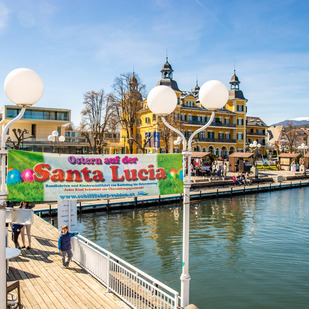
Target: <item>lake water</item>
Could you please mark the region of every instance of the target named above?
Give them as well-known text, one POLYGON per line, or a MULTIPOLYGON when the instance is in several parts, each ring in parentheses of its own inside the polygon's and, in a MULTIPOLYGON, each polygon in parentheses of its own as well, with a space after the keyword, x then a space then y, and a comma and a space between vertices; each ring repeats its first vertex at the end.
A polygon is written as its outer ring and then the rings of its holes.
MULTIPOLYGON (((191 284, 190 301, 201 309, 208 308, 247 308, 281 308, 309 308, 309 188, 303 188, 209 200, 191 203, 190 224, 190 266, 191 284)), ((182 245, 182 204, 166 207, 116 211, 109 213, 102 212, 82 214, 78 230, 86 237, 173 288, 180 291, 180 285, 182 245)))

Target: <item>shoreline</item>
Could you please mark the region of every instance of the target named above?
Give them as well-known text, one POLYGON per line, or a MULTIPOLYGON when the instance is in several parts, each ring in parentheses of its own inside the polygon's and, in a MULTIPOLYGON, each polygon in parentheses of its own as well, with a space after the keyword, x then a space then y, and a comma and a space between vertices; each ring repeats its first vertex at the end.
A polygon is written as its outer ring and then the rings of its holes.
MULTIPOLYGON (((309 175, 301 174, 296 172, 278 171, 259 171, 259 178, 252 179, 252 184, 248 185, 234 185, 231 179, 236 173, 228 173, 228 179, 224 180, 215 178, 200 176, 194 176, 191 178, 192 184, 190 194, 190 199, 193 200, 224 197, 237 195, 250 194, 302 187, 309 186, 309 175)), ((139 207, 148 207, 172 204, 173 203, 181 203, 183 199, 183 194, 175 195, 153 196, 146 196, 127 198, 104 199, 98 200, 84 200, 78 201, 77 211, 79 215, 86 212, 105 211, 109 211, 123 209, 131 209, 139 207)), ((46 202, 41 204, 37 204, 33 210, 38 216, 51 217, 57 216, 57 202, 46 202)))

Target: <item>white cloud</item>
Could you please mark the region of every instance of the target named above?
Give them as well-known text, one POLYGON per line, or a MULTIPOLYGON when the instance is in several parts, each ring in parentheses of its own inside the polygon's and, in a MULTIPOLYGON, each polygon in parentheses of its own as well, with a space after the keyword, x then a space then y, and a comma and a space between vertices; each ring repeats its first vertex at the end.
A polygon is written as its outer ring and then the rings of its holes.
POLYGON ((7 24, 9 17, 9 11, 7 7, 2 3, 0 1, 0 32, 2 32, 2 31, 7 25, 7 24))

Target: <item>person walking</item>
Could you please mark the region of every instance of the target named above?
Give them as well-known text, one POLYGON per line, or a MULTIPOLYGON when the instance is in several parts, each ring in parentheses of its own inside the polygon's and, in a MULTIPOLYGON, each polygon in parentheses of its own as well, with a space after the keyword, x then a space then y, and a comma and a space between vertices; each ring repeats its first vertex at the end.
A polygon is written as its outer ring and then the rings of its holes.
POLYGON ((19 246, 18 238, 20 234, 21 230, 23 227, 23 225, 17 224, 12 224, 11 229, 12 227, 12 239, 14 243, 16 248, 20 249, 20 244, 19 246))
POLYGON ((227 174, 227 165, 225 162, 223 165, 223 180, 226 180, 227 174))
MULTIPOLYGON (((26 231, 27 232, 28 244, 27 249, 31 249, 31 224, 25 224, 21 230, 21 236, 23 245, 22 248, 26 248, 25 235, 26 231)), ((27 202, 21 202, 20 208, 23 209, 31 209, 35 206, 31 203, 27 202)))
POLYGON ((71 239, 72 237, 77 235, 78 233, 79 232, 74 232, 70 233, 68 230, 68 226, 67 225, 63 225, 61 230, 61 234, 58 240, 58 248, 62 255, 62 263, 65 268, 68 268, 73 255, 71 248, 71 239), (67 256, 67 261, 66 259, 67 256))

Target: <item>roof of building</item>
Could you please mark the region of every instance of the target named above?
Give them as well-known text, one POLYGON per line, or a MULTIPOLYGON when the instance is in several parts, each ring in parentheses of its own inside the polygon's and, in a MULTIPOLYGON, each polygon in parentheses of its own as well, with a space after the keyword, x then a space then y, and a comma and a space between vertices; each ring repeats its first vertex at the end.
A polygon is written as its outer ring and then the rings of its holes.
POLYGON ((176 81, 171 79, 162 79, 157 83, 157 87, 159 85, 164 85, 170 87, 174 90, 176 91, 180 91, 179 89, 176 81))
POLYGON ((247 125, 261 126, 266 127, 268 126, 258 117, 247 116, 246 118, 247 120, 247 125))
POLYGON ((191 157, 194 158, 202 158, 207 156, 212 153, 208 152, 192 152, 192 153, 191 157))
POLYGON ((230 153, 229 157, 244 158, 249 158, 254 155, 252 154, 254 153, 244 152, 235 152, 231 154, 230 153))
POLYGON ((282 129, 283 131, 283 126, 269 126, 267 130, 269 138, 268 139, 270 144, 274 144, 275 142, 280 140, 281 139, 282 129))
POLYGON ((277 157, 282 158, 297 158, 301 156, 300 154, 292 153, 282 153, 277 157))
POLYGON ((242 91, 238 89, 230 89, 229 92, 229 99, 236 99, 247 100, 244 96, 242 91))

